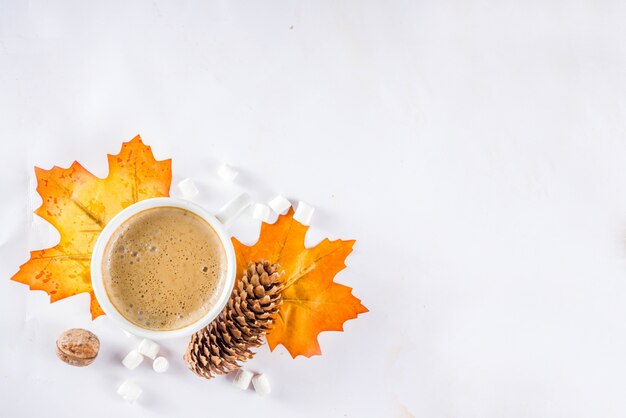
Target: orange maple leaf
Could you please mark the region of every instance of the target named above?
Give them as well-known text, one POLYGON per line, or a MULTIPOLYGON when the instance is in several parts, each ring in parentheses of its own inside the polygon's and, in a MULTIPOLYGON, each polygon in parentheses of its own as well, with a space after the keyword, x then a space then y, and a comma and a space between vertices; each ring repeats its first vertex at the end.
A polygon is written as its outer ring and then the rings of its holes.
POLYGON ((90 264, 92 249, 101 230, 112 217, 127 206, 146 198, 168 196, 171 182, 171 160, 156 161, 149 146, 144 145, 139 135, 123 144, 119 155, 108 155, 109 175, 103 179, 96 177, 77 162, 65 169, 55 166, 50 171, 35 167, 37 190, 43 201, 35 213, 51 223, 60 233, 60 243, 51 248, 33 251, 28 260, 11 279, 29 285, 31 290, 43 290, 49 294, 51 303, 79 293, 88 292, 91 297, 92 319, 104 314, 93 293, 90 275, 90 264))
POLYGON ((273 224, 262 223, 259 240, 252 246, 246 246, 233 237, 237 261, 237 277, 241 277, 248 263, 260 259, 265 259, 272 263, 279 263, 284 271, 282 278, 285 287, 283 291, 283 303, 274 327, 266 337, 271 351, 279 344, 284 345, 293 358, 301 355, 308 357, 322 354, 316 337, 323 331, 342 331, 344 322, 368 311, 358 298, 351 294, 352 288, 333 282, 334 276, 345 267, 344 261, 350 252, 355 241, 330 240, 326 239, 310 249, 304 246, 305 236, 309 227, 301 224, 293 219, 293 209, 287 214, 282 216, 273 224))

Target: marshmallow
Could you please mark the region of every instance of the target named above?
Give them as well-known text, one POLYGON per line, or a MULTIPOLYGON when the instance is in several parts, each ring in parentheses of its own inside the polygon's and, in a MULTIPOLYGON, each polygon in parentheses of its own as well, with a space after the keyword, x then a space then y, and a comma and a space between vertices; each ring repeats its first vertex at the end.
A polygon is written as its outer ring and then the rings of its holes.
POLYGON ((227 228, 252 204, 252 199, 247 193, 243 193, 238 196, 230 201, 219 210, 215 215, 218 220, 224 224, 227 228))
POLYGON ((160 348, 159 344, 147 339, 143 339, 138 346, 137 351, 141 354, 154 360, 158 353, 160 348))
POLYGON ((263 374, 256 374, 252 379, 252 383, 257 394, 261 396, 265 396, 271 392, 271 389, 268 378, 263 374))
POLYGON ((199 192, 194 182, 189 178, 185 178, 185 179, 179 182, 178 185, 179 190, 180 190, 184 197, 188 198, 192 198, 198 195, 199 192))
POLYGON ((129 402, 133 402, 141 395, 142 391, 141 387, 134 383, 130 381, 126 380, 118 387, 117 392, 123 399, 129 402))
POLYGON ((270 214, 270 207, 264 204, 258 203, 254 205, 253 212, 253 218, 256 219, 266 222, 268 221, 270 214))
POLYGON ((159 373, 163 373, 167 371, 169 367, 169 361, 164 357, 161 356, 156 358, 153 362, 153 368, 155 372, 159 373))
POLYGON ((130 370, 134 370, 137 367, 143 362, 144 358, 142 354, 135 350, 132 350, 132 351, 128 353, 124 359, 122 360, 122 364, 127 368, 130 370))
POLYGON ((303 225, 310 225, 310 221, 313 215, 315 208, 309 205, 303 201, 299 201, 297 208, 293 217, 295 220, 299 222, 303 225))
POLYGON ((238 171, 229 165, 225 163, 219 167, 218 172, 219 177, 226 181, 232 181, 237 177, 238 173, 238 171))
POLYGON ((238 370, 232 383, 233 385, 242 390, 246 390, 249 386, 252 379, 254 375, 253 373, 245 369, 242 368, 238 370))
POLYGON ((272 210, 278 214, 282 214, 286 213, 291 206, 291 202, 284 197, 285 196, 279 195, 275 197, 268 203, 272 210))

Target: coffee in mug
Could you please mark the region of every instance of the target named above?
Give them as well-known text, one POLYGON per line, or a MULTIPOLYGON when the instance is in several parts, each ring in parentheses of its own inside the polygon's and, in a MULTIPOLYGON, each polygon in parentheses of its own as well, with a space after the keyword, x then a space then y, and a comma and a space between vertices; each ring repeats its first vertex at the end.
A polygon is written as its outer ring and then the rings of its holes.
POLYGON ((207 221, 190 211, 176 207, 155 207, 135 214, 121 224, 112 234, 105 248, 102 260, 102 272, 104 287, 110 301, 117 311, 129 321, 142 328, 157 331, 168 331, 183 328, 201 319, 217 302, 224 289, 227 270, 227 255, 219 236, 207 221))

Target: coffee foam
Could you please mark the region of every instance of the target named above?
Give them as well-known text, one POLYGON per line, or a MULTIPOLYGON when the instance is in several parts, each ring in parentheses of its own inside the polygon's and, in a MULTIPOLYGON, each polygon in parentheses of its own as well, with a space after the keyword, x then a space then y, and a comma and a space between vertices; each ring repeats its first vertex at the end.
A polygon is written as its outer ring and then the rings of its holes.
POLYGON ((141 327, 153 330, 173 330, 192 324, 204 316, 214 305, 222 292, 226 273, 226 253, 218 235, 204 219, 184 209, 169 207, 160 207, 146 210, 135 215, 123 223, 113 234, 105 249, 102 268, 106 292, 113 305, 125 318, 141 327))

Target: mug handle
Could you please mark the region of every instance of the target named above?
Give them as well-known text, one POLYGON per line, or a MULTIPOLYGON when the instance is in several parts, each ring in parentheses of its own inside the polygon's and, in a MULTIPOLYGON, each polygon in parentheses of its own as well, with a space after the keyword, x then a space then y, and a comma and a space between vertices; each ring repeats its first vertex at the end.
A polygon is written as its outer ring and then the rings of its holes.
POLYGON ((225 228, 228 228, 243 212, 246 209, 252 204, 252 200, 250 196, 246 193, 242 193, 224 205, 214 216, 223 224, 225 228))

